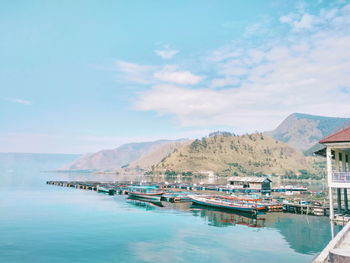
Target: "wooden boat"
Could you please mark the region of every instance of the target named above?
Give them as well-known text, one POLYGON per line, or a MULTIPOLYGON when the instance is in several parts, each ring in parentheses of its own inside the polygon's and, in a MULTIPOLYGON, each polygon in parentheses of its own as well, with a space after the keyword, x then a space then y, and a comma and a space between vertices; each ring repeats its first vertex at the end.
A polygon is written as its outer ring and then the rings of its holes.
POLYGON ((257 195, 252 196, 246 195, 237 196, 239 195, 232 195, 228 196, 222 196, 220 197, 228 200, 235 200, 251 202, 255 202, 262 201, 262 199, 261 198, 256 196, 257 195))
POLYGON ((165 193, 161 192, 148 192, 132 191, 128 191, 128 195, 131 197, 141 198, 145 199, 160 200, 162 195, 165 193))
POLYGON ((153 186, 134 186, 129 189, 128 192, 129 197, 133 197, 138 198, 156 200, 160 200, 164 192, 161 191, 157 188, 153 186))
POLYGON ((191 202, 191 200, 192 199, 188 198, 189 193, 187 192, 174 192, 170 193, 166 193, 162 196, 162 200, 164 200, 170 202, 191 202))
POLYGON ((104 187, 98 186, 97 185, 97 189, 96 187, 97 192, 101 193, 110 194, 108 195, 112 195, 116 192, 112 189, 109 189, 104 187))
POLYGON ((243 212, 254 214, 257 214, 258 211, 262 211, 266 210, 266 207, 255 203, 242 201, 238 200, 229 200, 224 198, 207 196, 200 196, 190 195, 188 196, 192 201, 193 203, 207 206, 212 207, 214 207, 226 209, 243 212))
POLYGON ((283 204, 277 203, 278 202, 273 202, 261 196, 255 195, 240 195, 242 196, 236 195, 232 195, 230 196, 222 196, 222 198, 230 200, 238 200, 242 201, 253 202, 257 204, 259 206, 265 206, 266 211, 273 212, 279 212, 283 211, 283 204))

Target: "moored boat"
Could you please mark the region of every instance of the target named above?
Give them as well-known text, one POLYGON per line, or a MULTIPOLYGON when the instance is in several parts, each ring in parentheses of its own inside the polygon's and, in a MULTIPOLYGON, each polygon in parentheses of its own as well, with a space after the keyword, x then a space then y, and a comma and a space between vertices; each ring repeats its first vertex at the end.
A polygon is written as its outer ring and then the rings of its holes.
POLYGON ((170 202, 189 202, 192 200, 188 198, 189 193, 187 192, 173 192, 171 193, 166 193, 162 196, 162 200, 164 200, 170 202))
POLYGON ((278 212, 283 211, 283 204, 282 204, 275 202, 272 201, 271 198, 267 198, 262 196, 256 195, 231 195, 229 196, 223 196, 222 198, 228 199, 231 200, 239 200, 249 202, 253 202, 259 206, 264 206, 267 212, 278 212))
POLYGON ((192 200, 193 203, 207 206, 220 208, 232 210, 249 213, 255 214, 259 211, 263 211, 266 210, 266 206, 262 205, 259 205, 255 203, 238 200, 230 200, 218 197, 204 196, 189 195, 188 197, 192 200))
POLYGON ((151 193, 141 192, 129 191, 128 194, 131 197, 142 198, 156 200, 160 200, 162 195, 163 195, 163 192, 157 192, 151 193))
POLYGON ((133 187, 128 191, 128 195, 131 197, 147 199, 156 200, 160 200, 164 192, 161 191, 154 187, 144 187, 141 186, 137 187, 133 187))

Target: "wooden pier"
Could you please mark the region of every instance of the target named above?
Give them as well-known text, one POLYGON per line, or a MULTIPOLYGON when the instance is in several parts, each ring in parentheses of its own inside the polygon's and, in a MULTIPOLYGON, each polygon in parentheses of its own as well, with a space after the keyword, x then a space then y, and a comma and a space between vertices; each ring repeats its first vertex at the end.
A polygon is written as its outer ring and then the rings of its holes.
POLYGON ((319 206, 310 205, 294 204, 284 204, 283 210, 286 212, 301 214, 311 215, 322 216, 327 216, 329 213, 329 207, 319 206))
MULTIPOLYGON (((231 187, 219 185, 207 185, 185 184, 168 184, 164 183, 150 184, 145 183, 128 181, 122 182, 115 182, 107 181, 103 182, 99 181, 47 181, 46 184, 64 187, 69 187, 78 189, 91 190, 111 195, 120 194, 128 194, 129 188, 136 185, 155 185, 167 192, 160 200, 170 202, 189 202, 190 200, 185 194, 175 193, 178 191, 202 191, 206 193, 214 191, 224 194, 237 193, 265 193, 267 192, 256 189, 236 189, 231 187)), ((280 203, 278 204, 269 206, 268 212, 285 212, 310 215, 325 216, 329 214, 329 208, 324 206, 306 205, 294 203, 280 203)), ((285 188, 276 188, 267 193, 276 192, 284 192, 280 190, 285 188)))
MULTIPOLYGON (((304 188, 291 188, 293 189, 285 188, 272 188, 271 190, 267 190, 248 188, 235 188, 230 186, 224 185, 209 185, 185 184, 173 183, 169 184, 163 183, 158 183, 156 184, 159 188, 168 189, 178 189, 192 191, 214 191, 230 193, 260 193, 267 194, 265 193, 296 191, 301 192, 308 190, 304 188)), ((147 185, 147 183, 135 182, 127 181, 129 182, 101 182, 87 181, 89 182, 74 181, 70 182, 66 181, 47 181, 47 184, 55 185, 57 186, 74 187, 80 189, 97 190, 93 188, 102 187, 106 188, 115 189, 122 187, 136 185, 147 185)), ((155 185, 153 182, 152 185, 155 185)))

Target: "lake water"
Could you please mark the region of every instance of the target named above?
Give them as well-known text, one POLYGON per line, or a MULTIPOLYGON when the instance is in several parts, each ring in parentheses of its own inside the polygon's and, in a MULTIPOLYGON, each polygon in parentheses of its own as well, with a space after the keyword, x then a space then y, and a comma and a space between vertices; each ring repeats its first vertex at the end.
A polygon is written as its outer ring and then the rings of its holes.
MULTIPOLYGON (((126 196, 109 196, 90 191, 46 185, 45 180, 61 180, 61 174, 43 173, 39 171, 58 168, 76 156, 60 155, 18 155, 6 156, 0 153, 0 262, 48 262, 52 263, 61 262, 248 262, 310 262, 323 248, 331 238, 330 223, 326 217, 305 216, 282 213, 272 213, 262 216, 258 220, 227 212, 195 206, 188 203, 172 204, 164 202, 155 204, 134 200, 127 200, 126 196)), ((84 175, 66 175, 66 179, 84 179, 84 175)), ((340 227, 335 227, 336 233, 340 227)))

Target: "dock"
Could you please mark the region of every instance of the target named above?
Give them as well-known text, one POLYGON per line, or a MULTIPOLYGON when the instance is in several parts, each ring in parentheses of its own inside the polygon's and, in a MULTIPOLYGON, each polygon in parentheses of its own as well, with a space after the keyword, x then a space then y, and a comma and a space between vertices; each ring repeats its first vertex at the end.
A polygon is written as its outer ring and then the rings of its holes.
MULTIPOLYGON (((269 193, 296 192, 304 192, 308 190, 305 188, 273 188, 269 190, 258 189, 250 188, 236 188, 226 185, 219 185, 199 184, 201 185, 193 184, 171 183, 152 183, 152 185, 156 185, 160 188, 165 189, 177 189, 193 191, 214 191, 232 193, 260 193, 264 194, 269 193)), ((88 181, 84 182, 80 181, 48 181, 45 183, 58 186, 73 187, 79 189, 96 190, 95 187, 101 187, 110 189, 114 190, 119 189, 123 187, 135 185, 148 185, 147 183, 127 181, 128 182, 104 182, 88 181)))
MULTIPOLYGON (((188 198, 187 194, 193 194, 193 192, 202 192, 206 194, 216 192, 216 194, 223 195, 239 193, 242 194, 259 193, 263 194, 270 193, 280 193, 286 191, 291 191, 291 189, 281 188, 273 188, 268 191, 259 189, 255 189, 233 188, 227 185, 203 185, 191 184, 169 183, 150 183, 130 181, 120 181, 116 182, 108 181, 47 181, 46 184, 64 187, 69 187, 78 189, 91 190, 110 195, 120 194, 121 195, 127 195, 130 187, 144 185, 142 186, 152 185, 156 185, 166 193, 161 197, 161 201, 173 202, 188 202, 192 201, 188 198)), ((277 203, 268 205, 268 212, 285 212, 321 216, 327 216, 329 213, 329 207, 309 204, 308 205, 289 202, 287 203, 277 203)), ((299 189, 294 187, 293 191, 306 191, 305 188, 299 189)))
POLYGON ((321 206, 308 205, 296 204, 292 203, 294 204, 284 204, 284 210, 287 212, 293 213, 310 215, 325 216, 329 215, 329 207, 321 206))
POLYGON ((350 262, 350 220, 339 233, 334 237, 320 254, 314 259, 313 263, 343 263, 350 262))

